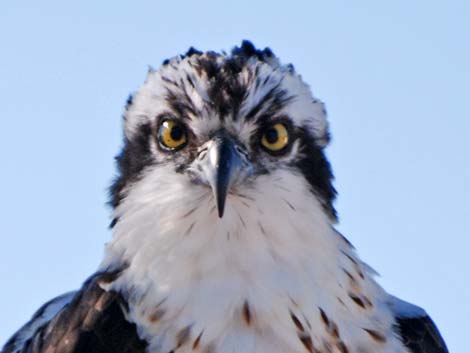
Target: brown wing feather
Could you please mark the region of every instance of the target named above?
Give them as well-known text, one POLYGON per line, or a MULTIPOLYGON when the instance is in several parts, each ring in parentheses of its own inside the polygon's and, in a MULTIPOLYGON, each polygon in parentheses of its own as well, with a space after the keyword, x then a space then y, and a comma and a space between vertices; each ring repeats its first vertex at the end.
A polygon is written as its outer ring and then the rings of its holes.
POLYGON ((15 350, 15 346, 19 338, 18 335, 12 337, 0 353, 117 353, 145 353, 146 343, 138 337, 135 324, 129 322, 125 319, 123 311, 124 304, 123 299, 118 293, 105 291, 98 285, 98 281, 106 281, 117 274, 101 273, 93 276, 85 282, 82 288, 77 293, 69 304, 64 307, 52 320, 45 324, 37 330, 31 339, 27 340, 19 350, 15 350))
POLYGON ((397 329, 406 347, 409 348, 412 353, 448 353, 447 347, 436 326, 430 317, 426 315, 422 316, 416 317, 396 317, 397 329))

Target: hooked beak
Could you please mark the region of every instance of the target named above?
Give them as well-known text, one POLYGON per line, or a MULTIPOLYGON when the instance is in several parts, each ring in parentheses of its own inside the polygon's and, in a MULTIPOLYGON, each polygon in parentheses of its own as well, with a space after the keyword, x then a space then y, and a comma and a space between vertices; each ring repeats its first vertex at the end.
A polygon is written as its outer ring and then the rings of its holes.
POLYGON ((227 195, 232 186, 243 181, 246 177, 250 175, 252 171, 252 167, 243 154, 240 149, 236 148, 234 141, 231 138, 224 135, 217 135, 206 144, 207 150, 202 150, 198 157, 199 170, 202 171, 203 177, 210 186, 212 190, 215 199, 219 217, 223 217, 227 195))

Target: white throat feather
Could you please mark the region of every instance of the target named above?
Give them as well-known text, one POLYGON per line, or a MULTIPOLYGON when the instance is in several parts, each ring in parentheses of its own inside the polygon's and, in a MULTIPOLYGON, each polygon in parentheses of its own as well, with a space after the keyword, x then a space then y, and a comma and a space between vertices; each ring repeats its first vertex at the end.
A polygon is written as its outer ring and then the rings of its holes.
POLYGON ((129 302, 128 319, 137 325, 140 336, 149 342, 149 352, 191 351, 212 352, 343 352, 403 352, 402 343, 392 334, 394 321, 388 302, 389 297, 372 278, 373 274, 359 259, 351 245, 335 230, 319 202, 301 175, 285 169, 257 177, 252 185, 235 190, 228 197, 225 216, 219 220, 210 189, 192 184, 185 175, 174 173, 170 166, 148 167, 142 177, 128 188, 126 196, 114 212, 118 221, 114 228, 114 237, 107 247, 101 271, 124 264, 128 265, 120 277, 105 289, 120 291, 129 302))

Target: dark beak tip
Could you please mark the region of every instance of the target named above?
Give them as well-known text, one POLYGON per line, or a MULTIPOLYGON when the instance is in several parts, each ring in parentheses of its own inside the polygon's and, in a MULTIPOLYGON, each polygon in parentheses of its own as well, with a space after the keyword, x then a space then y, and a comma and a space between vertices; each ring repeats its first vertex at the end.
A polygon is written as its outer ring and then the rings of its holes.
POLYGON ((219 218, 222 218, 224 214, 225 206, 225 197, 221 198, 218 198, 217 202, 217 206, 218 214, 219 218))
POLYGON ((224 211, 230 189, 235 181, 239 176, 240 172, 243 168, 242 157, 235 147, 234 143, 231 138, 213 138, 214 144, 209 147, 212 159, 207 159, 207 179, 212 189, 219 218, 220 220, 224 215, 224 211))

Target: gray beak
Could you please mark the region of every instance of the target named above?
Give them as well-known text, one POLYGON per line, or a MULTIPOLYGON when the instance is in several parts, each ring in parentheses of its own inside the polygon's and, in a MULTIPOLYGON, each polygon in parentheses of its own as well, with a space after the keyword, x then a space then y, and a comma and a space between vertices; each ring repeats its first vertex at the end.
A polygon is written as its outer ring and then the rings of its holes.
POLYGON ((219 217, 223 217, 227 195, 233 185, 239 183, 252 173, 252 166, 231 138, 221 134, 216 136, 206 144, 207 150, 203 150, 198 157, 198 168, 202 173, 205 180, 211 188, 215 199, 219 217))

